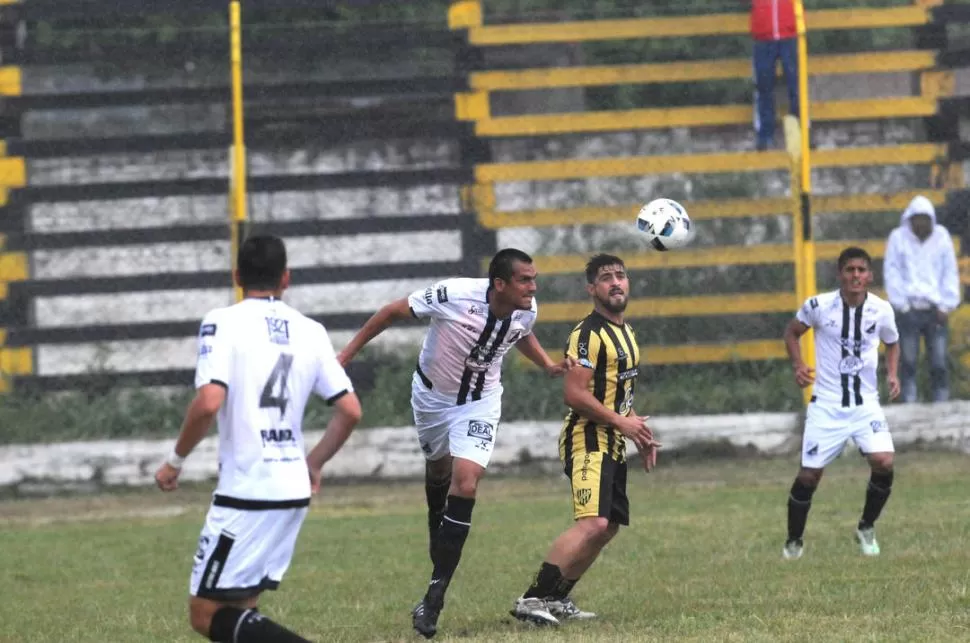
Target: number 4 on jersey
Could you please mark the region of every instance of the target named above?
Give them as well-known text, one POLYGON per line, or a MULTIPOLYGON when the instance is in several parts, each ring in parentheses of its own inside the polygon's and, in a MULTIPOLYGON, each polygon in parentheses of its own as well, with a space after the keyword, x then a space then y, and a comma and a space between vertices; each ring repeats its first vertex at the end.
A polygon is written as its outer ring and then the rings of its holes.
POLYGON ((282 416, 285 412, 288 401, 286 394, 286 385, 288 376, 294 357, 290 354, 281 354, 263 388, 260 399, 260 408, 278 408, 282 416), (273 392, 278 391, 278 395, 273 392))

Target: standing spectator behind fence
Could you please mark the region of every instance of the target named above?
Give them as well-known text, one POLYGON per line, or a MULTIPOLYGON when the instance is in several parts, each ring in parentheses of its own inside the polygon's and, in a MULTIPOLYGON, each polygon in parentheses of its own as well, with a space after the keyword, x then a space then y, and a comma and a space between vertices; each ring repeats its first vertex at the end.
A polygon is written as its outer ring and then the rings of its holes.
POLYGON ((917 397, 916 375, 921 336, 925 338, 930 363, 933 401, 946 401, 949 397, 947 358, 948 330, 948 315, 961 304, 958 266, 951 236, 945 227, 936 223, 935 209, 931 201, 923 196, 916 196, 902 214, 900 225, 889 236, 884 262, 884 279, 889 300, 896 312, 901 348, 901 400, 907 403, 915 402, 917 397))
POLYGON ((774 91, 777 63, 780 58, 788 91, 790 112, 797 116, 799 112, 797 33, 794 4, 794 0, 752 0, 750 19, 751 34, 754 41, 753 58, 755 93, 754 124, 757 150, 765 150, 773 145, 776 121, 774 91))

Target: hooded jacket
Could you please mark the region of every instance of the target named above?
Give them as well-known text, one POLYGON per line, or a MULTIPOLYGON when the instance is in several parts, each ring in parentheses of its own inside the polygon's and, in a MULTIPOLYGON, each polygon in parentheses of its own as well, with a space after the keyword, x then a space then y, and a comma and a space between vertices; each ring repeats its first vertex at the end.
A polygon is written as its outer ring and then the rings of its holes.
POLYGON ((884 281, 890 303, 900 312, 907 312, 912 308, 923 309, 935 307, 946 313, 950 313, 960 305, 961 299, 959 272, 952 239, 946 228, 936 222, 936 213, 932 202, 924 196, 916 196, 902 214, 900 224, 889 236, 884 261, 884 281), (934 224, 931 233, 923 242, 914 234, 910 225, 910 219, 917 214, 927 214, 934 224))

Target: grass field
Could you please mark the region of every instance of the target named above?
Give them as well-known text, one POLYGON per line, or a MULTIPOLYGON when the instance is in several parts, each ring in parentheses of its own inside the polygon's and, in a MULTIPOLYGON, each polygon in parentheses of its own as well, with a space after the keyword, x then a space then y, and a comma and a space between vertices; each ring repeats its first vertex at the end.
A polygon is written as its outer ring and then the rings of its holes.
MULTIPOLYGON (((851 538, 861 508, 867 471, 860 458, 843 457, 827 472, 809 520, 805 557, 796 563, 781 561, 787 491, 796 463, 791 459, 668 464, 653 474, 631 473, 632 520, 574 591, 578 604, 601 615, 594 623, 568 623, 557 630, 532 630, 507 616, 512 601, 524 590, 551 540, 569 523, 569 500, 564 481, 553 479, 485 479, 464 557, 440 622, 438 641, 970 641, 970 457, 926 452, 899 454, 894 494, 878 527, 883 556, 864 560, 851 538)), ((0 502, 0 641, 129 643, 203 640, 188 629, 185 613, 188 574, 209 492, 195 487, 167 495, 145 491, 90 497, 0 502)), ((263 611, 315 641, 414 641, 408 612, 421 595, 429 572, 422 487, 414 484, 327 486, 307 520, 293 564, 279 592, 266 594, 263 611)))

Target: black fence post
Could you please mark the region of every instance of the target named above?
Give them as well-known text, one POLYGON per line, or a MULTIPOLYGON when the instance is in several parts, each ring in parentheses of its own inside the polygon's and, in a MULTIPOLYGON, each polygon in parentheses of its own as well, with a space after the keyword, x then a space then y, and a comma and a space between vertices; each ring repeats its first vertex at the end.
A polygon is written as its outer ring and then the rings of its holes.
POLYGON ((491 186, 478 186, 475 177, 475 167, 479 164, 492 162, 492 154, 490 142, 476 135, 476 121, 488 112, 489 96, 485 93, 474 93, 470 81, 473 72, 484 68, 484 55, 482 49, 472 44, 469 30, 482 24, 482 7, 478 0, 452 2, 449 8, 449 28, 455 32, 455 70, 464 82, 465 91, 455 94, 455 116, 463 125, 458 136, 459 160, 462 168, 469 170, 470 182, 460 187, 461 214, 459 228, 461 235, 461 262, 463 276, 477 277, 482 275, 482 260, 490 257, 497 252, 497 233, 493 230, 487 229, 480 224, 478 214, 482 207, 481 195, 490 190, 491 186))

